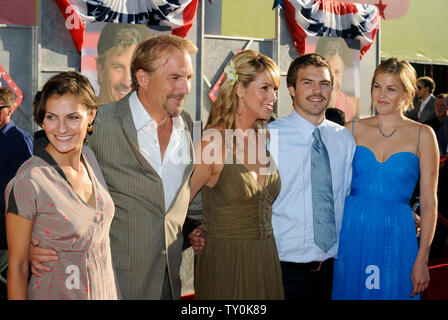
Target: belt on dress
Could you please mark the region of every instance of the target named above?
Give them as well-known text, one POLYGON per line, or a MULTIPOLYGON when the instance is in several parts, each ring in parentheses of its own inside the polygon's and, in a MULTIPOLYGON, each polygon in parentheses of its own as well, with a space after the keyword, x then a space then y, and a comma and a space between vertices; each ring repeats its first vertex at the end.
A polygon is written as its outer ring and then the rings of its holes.
POLYGON ((350 194, 351 196, 370 199, 390 201, 402 203, 408 205, 410 204, 410 198, 405 196, 396 195, 391 195, 391 193, 382 193, 377 191, 365 190, 354 188, 352 188, 350 194))
POLYGON ((289 269, 296 271, 300 271, 317 272, 321 270, 322 266, 327 264, 331 262, 332 263, 334 259, 330 258, 324 261, 314 261, 306 263, 301 263, 287 262, 283 261, 280 263, 287 265, 289 269))

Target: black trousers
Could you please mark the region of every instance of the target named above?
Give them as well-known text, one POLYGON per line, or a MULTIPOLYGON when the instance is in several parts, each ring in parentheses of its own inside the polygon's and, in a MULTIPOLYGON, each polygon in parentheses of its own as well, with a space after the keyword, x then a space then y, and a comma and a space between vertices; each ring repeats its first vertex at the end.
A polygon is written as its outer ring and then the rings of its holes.
POLYGON ((329 259, 319 264, 319 262, 303 263, 281 262, 284 291, 286 300, 331 300, 332 285, 333 279, 333 269, 334 259, 329 259))
POLYGON ((2 205, 0 205, 0 250, 5 249, 3 250, 7 250, 6 230, 5 215, 5 207, 2 205))

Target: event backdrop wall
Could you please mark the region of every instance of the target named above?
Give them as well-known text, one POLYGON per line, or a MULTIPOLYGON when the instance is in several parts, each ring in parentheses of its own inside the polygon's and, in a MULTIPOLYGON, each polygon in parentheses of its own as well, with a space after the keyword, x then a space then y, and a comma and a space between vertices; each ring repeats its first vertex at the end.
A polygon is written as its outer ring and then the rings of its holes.
MULTIPOLYGON (((186 36, 198 46, 199 52, 193 60, 193 67, 196 73, 192 86, 192 91, 183 108, 194 118, 206 122, 212 103, 208 93, 221 74, 227 62, 239 49, 248 48, 256 50, 273 58, 279 66, 282 76, 281 86, 278 95, 276 114, 280 117, 289 114, 292 109, 292 101, 286 86, 286 73, 291 62, 298 54, 283 16, 277 11, 272 11, 272 0, 247 1, 253 11, 250 16, 261 17, 263 19, 244 19, 244 25, 241 19, 229 13, 229 6, 223 9, 219 34, 215 31, 207 31, 206 25, 205 4, 219 13, 220 1, 204 1, 200 3, 192 28, 186 36), (260 14, 257 10, 263 10, 260 14)), ((74 44, 71 34, 65 26, 65 20, 54 0, 40 0, 37 13, 38 17, 36 25, 0 25, 0 63, 14 80, 23 92, 23 101, 14 114, 13 119, 17 125, 33 134, 38 128, 32 120, 32 103, 34 95, 50 77, 62 71, 81 70, 81 56, 74 44)), ((369 115, 370 97, 370 80, 379 58, 376 41, 360 62, 359 91, 353 93, 360 96, 360 117, 369 115)), ((192 265, 190 262, 190 268, 185 270, 188 285, 186 293, 191 289, 192 265)), ((241 5, 246 2, 233 0, 227 3, 234 6, 241 5)), ((189 261, 192 262, 192 253, 189 261)))
POLYGON ((445 32, 448 30, 448 0, 412 0, 407 14, 403 18, 392 20, 386 20, 382 22, 380 35, 381 47, 381 59, 386 59, 390 57, 400 57, 411 62, 423 63, 442 64, 448 65, 448 43, 445 32))
MULTIPOLYGON (((54 0, 39 0, 37 26, 0 25, 0 62, 21 89, 24 97, 19 109, 14 114, 13 119, 20 126, 32 133, 38 129, 31 116, 33 96, 51 76, 59 72, 69 70, 81 70, 81 57, 74 44, 69 31, 65 27, 65 21, 54 0)), ((278 64, 282 73, 282 81, 276 110, 278 116, 283 116, 291 112, 291 99, 286 87, 286 73, 290 63, 298 54, 292 43, 292 38, 282 15, 272 10, 272 0, 259 0, 259 6, 253 7, 254 13, 250 16, 258 16, 257 10, 263 10, 268 14, 270 23, 273 15, 274 26, 273 39, 266 31, 262 20, 248 19, 243 23, 247 24, 244 30, 264 29, 264 34, 243 34, 239 36, 233 31, 233 35, 215 35, 206 33, 205 5, 218 7, 219 1, 201 1, 193 25, 187 37, 199 47, 199 53, 193 61, 196 74, 191 93, 184 107, 194 119, 206 121, 211 105, 211 100, 208 95, 211 89, 205 79, 212 85, 217 80, 229 58, 239 49, 246 47, 259 51, 273 58, 278 64)), ((360 62, 360 117, 369 115, 370 95, 370 78, 379 59, 377 40, 360 62)), ((226 15, 224 23, 238 24, 238 20, 233 20, 226 15)), ((228 29, 223 26, 224 33, 229 33, 228 29)))

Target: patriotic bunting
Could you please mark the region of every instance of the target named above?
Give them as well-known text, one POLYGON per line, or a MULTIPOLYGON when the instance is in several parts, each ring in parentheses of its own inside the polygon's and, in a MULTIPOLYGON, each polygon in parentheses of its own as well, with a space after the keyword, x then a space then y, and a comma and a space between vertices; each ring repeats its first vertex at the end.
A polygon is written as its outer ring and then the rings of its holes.
POLYGON ((361 45, 361 49, 360 53, 361 57, 365 54, 372 44, 375 38, 379 25, 380 18, 377 6, 373 5, 359 4, 348 2, 325 0, 284 0, 280 1, 276 0, 273 7, 280 6, 283 10, 284 16, 294 42, 294 44, 300 54, 305 52, 305 40, 307 36, 337 37, 360 40, 361 45))
POLYGON ((105 22, 139 24, 144 24, 154 31, 162 33, 170 33, 185 38, 192 25, 198 4, 198 0, 142 0, 138 1, 132 0, 124 0, 120 1, 112 0, 55 0, 55 1, 64 17, 66 26, 71 32, 76 48, 81 52, 84 36, 85 24, 92 22, 105 22))
POLYGON ((10 89, 11 89, 14 94, 15 98, 14 100, 13 111, 13 113, 16 109, 21 103, 24 97, 22 92, 21 90, 16 84, 3 67, 0 64, 0 87, 6 87, 10 89))

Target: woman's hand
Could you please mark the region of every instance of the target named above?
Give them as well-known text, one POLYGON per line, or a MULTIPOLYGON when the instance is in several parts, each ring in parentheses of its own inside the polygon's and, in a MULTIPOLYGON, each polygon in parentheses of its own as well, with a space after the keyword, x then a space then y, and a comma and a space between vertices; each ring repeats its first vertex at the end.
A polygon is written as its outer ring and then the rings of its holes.
POLYGON ((417 260, 414 265, 412 271, 411 278, 413 286, 413 291, 411 295, 411 297, 415 296, 417 294, 421 293, 426 290, 429 284, 430 278, 427 263, 422 263, 417 260))

